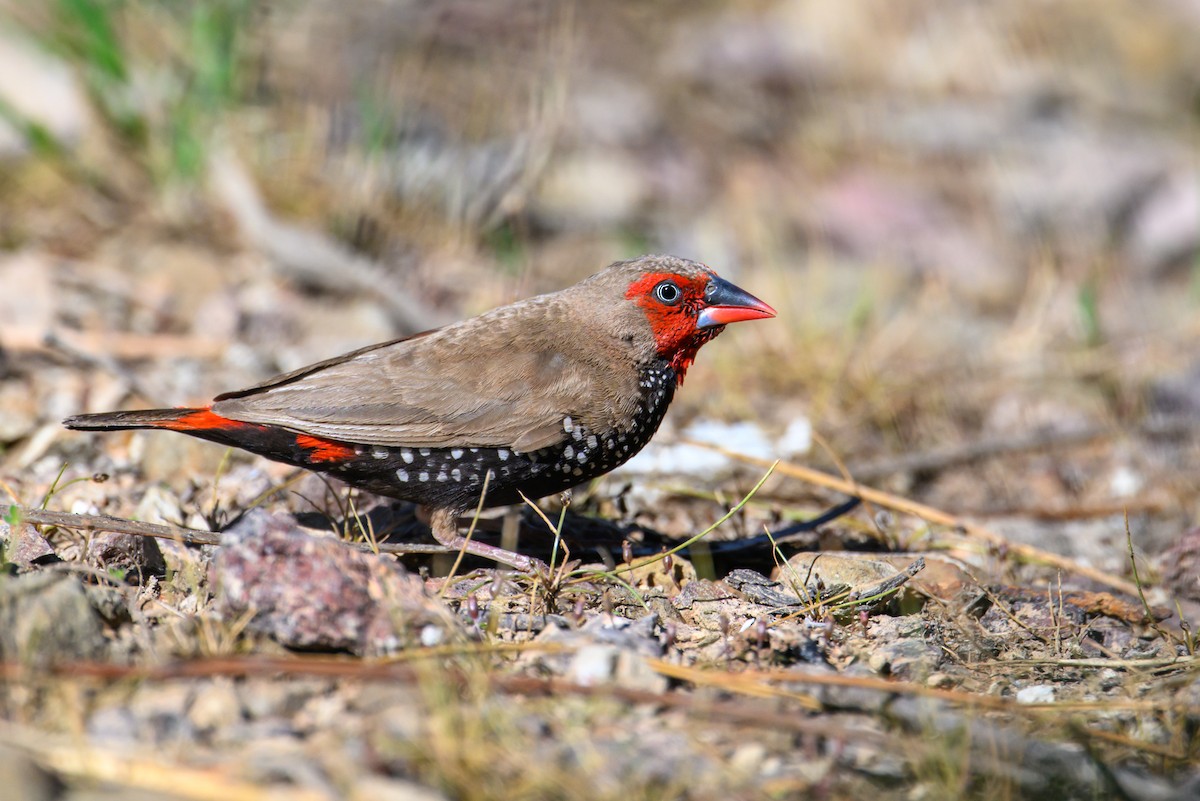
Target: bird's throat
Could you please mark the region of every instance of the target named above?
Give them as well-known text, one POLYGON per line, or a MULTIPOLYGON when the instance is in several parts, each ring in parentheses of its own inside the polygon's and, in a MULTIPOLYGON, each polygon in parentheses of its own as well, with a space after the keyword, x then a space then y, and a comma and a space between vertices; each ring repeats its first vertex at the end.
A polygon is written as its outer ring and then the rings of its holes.
POLYGON ((681 343, 672 343, 672 347, 665 353, 660 350, 660 355, 666 360, 676 376, 676 385, 682 385, 688 368, 693 364, 700 348, 706 343, 717 336, 724 329, 724 325, 695 331, 681 343))

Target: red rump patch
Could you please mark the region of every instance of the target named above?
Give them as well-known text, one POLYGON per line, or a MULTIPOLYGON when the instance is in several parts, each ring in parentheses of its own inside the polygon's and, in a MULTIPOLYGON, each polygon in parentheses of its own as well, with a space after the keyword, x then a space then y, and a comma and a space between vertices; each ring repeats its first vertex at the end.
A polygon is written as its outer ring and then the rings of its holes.
MULTIPOLYGON (((206 408, 193 410, 182 410, 178 418, 161 422, 160 427, 186 433, 199 433, 203 432, 249 430, 282 434, 290 433, 277 428, 239 421, 223 417, 206 408)), ((353 458, 357 455, 354 448, 343 443, 304 434, 296 434, 295 439, 296 446, 305 451, 310 462, 334 462, 343 461, 353 458)), ((235 440, 221 440, 235 444, 243 444, 235 440)))
POLYGON ((301 434, 296 436, 296 444, 301 448, 309 452, 309 458, 314 462, 333 462, 344 461, 354 458, 357 454, 354 448, 343 443, 322 439, 311 435, 301 434))
MULTIPOLYGON (((279 428, 244 422, 223 417, 207 409, 180 410, 180 416, 172 420, 163 421, 159 426, 170 430, 203 435, 203 432, 243 430, 248 434, 252 431, 286 436, 291 433, 279 428)), ((342 443, 305 434, 295 434, 295 445, 304 451, 310 463, 346 461, 357 455, 353 447, 342 443)), ((217 441, 242 445, 249 444, 244 434, 231 439, 221 438, 217 441)))
POLYGON ((162 427, 172 430, 182 432, 236 429, 253 425, 219 416, 208 409, 189 411, 175 420, 164 422, 162 427))

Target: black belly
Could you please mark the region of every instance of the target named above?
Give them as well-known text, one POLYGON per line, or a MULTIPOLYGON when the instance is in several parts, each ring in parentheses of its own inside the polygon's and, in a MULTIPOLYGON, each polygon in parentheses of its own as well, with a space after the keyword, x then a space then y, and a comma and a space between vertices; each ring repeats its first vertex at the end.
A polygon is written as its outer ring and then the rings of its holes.
POLYGON ((509 448, 472 447, 454 448, 419 448, 356 446, 358 458, 327 466, 305 465, 323 470, 357 488, 420 504, 464 510, 478 506, 484 487, 484 476, 489 476, 484 507, 520 503, 522 494, 532 500, 569 489, 609 472, 629 459, 643 448, 660 426, 673 395, 675 380, 673 371, 665 370, 650 374, 642 381, 643 399, 634 420, 624 429, 596 433, 568 420, 564 422, 564 440, 554 446, 530 453, 519 453, 509 448))

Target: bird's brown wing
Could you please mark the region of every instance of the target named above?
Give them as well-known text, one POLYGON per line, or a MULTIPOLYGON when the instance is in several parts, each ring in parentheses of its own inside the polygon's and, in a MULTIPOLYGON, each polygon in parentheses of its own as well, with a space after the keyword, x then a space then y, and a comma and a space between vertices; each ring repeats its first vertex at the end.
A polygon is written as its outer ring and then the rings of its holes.
POLYGON ((351 360, 371 351, 387 348, 411 340, 437 333, 441 329, 433 329, 385 342, 371 345, 334 357, 299 368, 290 372, 275 376, 262 382, 240 390, 219 394, 214 400, 218 402, 231 399, 241 398, 255 394, 296 381, 330 366, 351 360))
MULTIPOLYGON (((565 438, 564 420, 585 402, 602 416, 617 417, 627 412, 613 399, 628 396, 628 389, 618 393, 610 385, 622 380, 610 372, 598 376, 596 365, 565 356, 562 342, 552 336, 533 344, 526 338, 504 335, 506 330, 519 335, 520 325, 487 326, 481 317, 421 336, 370 347, 281 376, 249 389, 220 396, 213 405, 214 413, 245 422, 282 426, 324 438, 371 445, 421 447, 511 447, 524 453, 555 444, 565 438)), ((636 373, 624 378, 636 387, 636 373)))

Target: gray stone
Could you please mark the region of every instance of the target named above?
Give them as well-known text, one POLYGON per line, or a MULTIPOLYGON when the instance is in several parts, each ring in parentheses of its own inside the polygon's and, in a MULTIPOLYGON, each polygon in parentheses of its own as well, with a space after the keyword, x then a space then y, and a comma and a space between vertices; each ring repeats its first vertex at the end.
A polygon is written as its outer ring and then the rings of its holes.
POLYGON ((1129 263, 1143 272, 1155 275, 1192 263, 1200 249, 1200 175, 1193 171, 1185 171, 1174 175, 1159 185, 1131 219, 1126 235, 1125 250, 1129 263))
POLYGON ((1015 696, 1018 703, 1023 704, 1046 704, 1053 703, 1056 695, 1054 686, 1045 684, 1036 684, 1019 689, 1015 696))
POLYGON ((904 680, 923 682, 937 670, 943 653, 938 645, 927 640, 924 629, 924 622, 919 619, 880 616, 871 619, 869 630, 872 650, 868 660, 871 670, 904 680))
POLYGON ((27 570, 31 568, 37 560, 53 556, 55 552, 49 544, 37 531, 34 526, 26 522, 18 522, 15 527, 0 518, 0 540, 3 544, 5 560, 27 570))
POLYGON ((155 538, 110 532, 102 532, 91 536, 87 549, 88 559, 99 568, 114 576, 121 576, 128 583, 144 583, 149 577, 164 574, 165 564, 162 553, 155 538))
POLYGON ((0 658, 15 659, 36 666, 46 666, 70 660, 92 660, 102 656, 105 645, 101 621, 91 606, 79 580, 71 576, 46 573, 36 573, 11 578, 0 583, 0 658))

